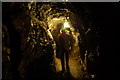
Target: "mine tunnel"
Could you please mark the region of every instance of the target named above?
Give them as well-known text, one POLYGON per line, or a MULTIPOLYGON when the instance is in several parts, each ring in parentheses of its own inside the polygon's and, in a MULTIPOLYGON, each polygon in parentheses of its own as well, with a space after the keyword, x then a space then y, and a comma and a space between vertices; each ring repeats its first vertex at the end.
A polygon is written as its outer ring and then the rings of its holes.
MULTIPOLYGON (((62 3, 52 2, 47 3, 43 2, 28 2, 24 3, 4 3, 2 4, 3 10, 2 15, 3 13, 2 32, 2 40, 3 60, 3 79, 8 80, 10 79, 15 80, 22 80, 27 79, 25 80, 38 79, 61 80, 75 80, 88 79, 92 79, 97 78, 97 66, 99 55, 98 34, 98 30, 97 26, 95 26, 93 21, 92 18, 92 13, 90 13, 91 8, 88 7, 91 6, 87 3, 68 3, 60 2, 62 3), (59 36, 63 34, 62 30, 65 30, 72 38, 72 45, 70 49, 70 52, 68 52, 69 58, 69 62, 68 62, 70 70, 63 73, 60 71, 62 70, 61 57, 62 50, 59 50, 59 46, 57 45, 61 45, 59 40, 59 36)), ((63 41, 65 40, 60 40, 63 41)))

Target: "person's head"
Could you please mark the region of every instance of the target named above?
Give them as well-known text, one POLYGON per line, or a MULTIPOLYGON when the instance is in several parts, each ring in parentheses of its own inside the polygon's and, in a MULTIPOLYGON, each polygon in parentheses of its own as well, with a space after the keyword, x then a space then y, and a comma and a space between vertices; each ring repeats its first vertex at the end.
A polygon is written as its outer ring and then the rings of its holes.
POLYGON ((65 29, 62 29, 62 33, 66 33, 65 29))

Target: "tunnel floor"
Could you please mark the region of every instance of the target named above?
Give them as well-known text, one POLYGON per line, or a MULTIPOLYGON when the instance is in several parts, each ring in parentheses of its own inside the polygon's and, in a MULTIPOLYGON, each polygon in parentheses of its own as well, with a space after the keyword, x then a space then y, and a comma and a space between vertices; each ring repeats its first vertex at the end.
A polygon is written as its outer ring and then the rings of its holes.
MULTIPOLYGON (((70 79, 75 80, 73 79, 78 80, 85 78, 90 78, 91 77, 90 73, 89 75, 85 69, 86 68, 84 63, 83 65, 81 62, 80 53, 79 55, 80 50, 79 52, 79 47, 78 46, 74 46, 72 51, 71 52, 70 54, 69 52, 69 63, 70 71, 69 72, 65 72, 64 76, 63 74, 64 77, 68 76, 71 77, 69 76, 73 77, 70 79)), ((55 58, 56 68, 57 73, 58 73, 62 70, 60 58, 55 58)))

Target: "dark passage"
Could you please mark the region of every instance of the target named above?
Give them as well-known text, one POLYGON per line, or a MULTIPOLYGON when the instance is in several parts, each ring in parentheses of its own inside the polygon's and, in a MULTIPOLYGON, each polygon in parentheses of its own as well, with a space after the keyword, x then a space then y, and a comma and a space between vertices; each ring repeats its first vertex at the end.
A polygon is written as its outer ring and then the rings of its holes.
POLYGON ((117 58, 116 57, 116 49, 114 49, 115 45, 112 44, 116 41, 117 30, 117 25, 115 21, 118 13, 118 7, 120 7, 119 3, 72 3, 56 3, 58 2, 52 3, 53 2, 46 3, 38 2, 14 3, 10 3, 4 2, 6 3, 2 3, 2 62, 3 70, 2 79, 5 80, 102 80, 106 79, 111 78, 115 79, 116 75, 114 76, 116 69, 117 58), (63 33, 65 29, 65 34, 63 33))

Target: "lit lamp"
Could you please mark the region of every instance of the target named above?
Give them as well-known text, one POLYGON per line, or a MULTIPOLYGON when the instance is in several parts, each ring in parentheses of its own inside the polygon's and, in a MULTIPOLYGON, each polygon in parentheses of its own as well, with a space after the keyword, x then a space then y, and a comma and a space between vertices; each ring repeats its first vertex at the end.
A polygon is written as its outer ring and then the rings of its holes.
POLYGON ((64 28, 70 28, 70 26, 68 22, 65 22, 64 24, 64 28))

